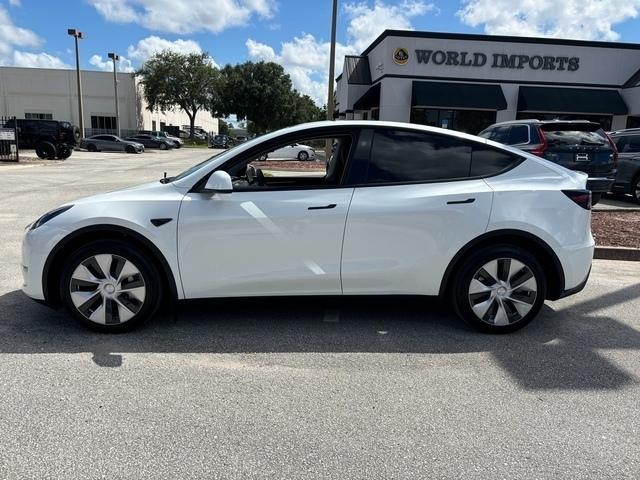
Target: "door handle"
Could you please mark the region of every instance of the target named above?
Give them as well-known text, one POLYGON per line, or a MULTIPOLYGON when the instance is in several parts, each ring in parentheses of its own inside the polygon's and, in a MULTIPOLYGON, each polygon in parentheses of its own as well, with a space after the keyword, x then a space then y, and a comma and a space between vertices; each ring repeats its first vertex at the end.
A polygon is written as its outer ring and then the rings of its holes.
POLYGON ((334 204, 327 204, 329 205, 319 206, 312 206, 308 207, 308 210, 313 210, 328 209, 332 209, 336 207, 338 205, 334 204))
POLYGON ((452 201, 448 201, 447 203, 448 205, 457 204, 469 204, 474 202, 475 200, 475 198, 469 198, 465 200, 452 201))

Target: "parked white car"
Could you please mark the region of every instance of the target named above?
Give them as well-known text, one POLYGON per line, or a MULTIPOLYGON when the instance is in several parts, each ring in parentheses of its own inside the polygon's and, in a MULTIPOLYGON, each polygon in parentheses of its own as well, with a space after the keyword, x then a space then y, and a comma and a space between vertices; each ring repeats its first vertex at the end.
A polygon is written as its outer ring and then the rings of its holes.
POLYGON ((268 134, 221 153, 179 175, 136 187, 77 200, 44 214, 26 229, 22 249, 23 292, 50 305, 64 305, 74 317, 92 328, 113 332, 132 328, 153 315, 163 299, 289 295, 426 295, 448 299, 461 317, 479 330, 499 333, 513 331, 531 322, 547 299, 556 299, 579 292, 588 280, 594 247, 591 231, 590 192, 585 190, 586 174, 569 170, 533 155, 484 139, 448 130, 391 122, 343 121, 306 124, 268 134), (256 158, 282 146, 324 137, 336 139, 325 177, 264 176, 253 164, 256 158))
POLYGON ((314 149, 308 145, 296 144, 287 145, 271 152, 263 154, 260 158, 260 160, 297 160, 301 161, 314 160, 316 159, 316 154, 314 149))

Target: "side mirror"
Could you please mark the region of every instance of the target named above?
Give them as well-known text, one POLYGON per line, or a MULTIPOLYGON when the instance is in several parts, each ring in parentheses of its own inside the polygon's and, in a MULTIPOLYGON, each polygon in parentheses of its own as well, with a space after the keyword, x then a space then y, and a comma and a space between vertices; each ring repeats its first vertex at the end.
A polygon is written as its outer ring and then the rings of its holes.
POLYGON ((224 171, 218 170, 213 173, 209 178, 205 186, 205 190, 215 193, 232 193, 233 189, 232 179, 228 173, 224 171))

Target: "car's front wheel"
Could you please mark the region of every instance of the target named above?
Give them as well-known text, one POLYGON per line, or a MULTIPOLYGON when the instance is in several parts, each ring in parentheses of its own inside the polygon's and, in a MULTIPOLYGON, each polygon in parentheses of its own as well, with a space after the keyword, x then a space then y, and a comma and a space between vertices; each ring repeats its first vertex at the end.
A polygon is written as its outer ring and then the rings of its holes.
POLYGON ((507 245, 485 248, 466 258, 454 280, 451 294, 454 308, 460 317, 473 327, 481 331, 491 333, 508 333, 524 327, 538 314, 544 302, 546 294, 547 282, 544 272, 538 260, 526 250, 507 245))
POLYGON ((168 147, 167 146, 165 143, 161 143, 159 146, 160 150, 167 150, 168 147))
POLYGON ((125 149, 126 153, 133 154, 137 153, 136 152, 136 148, 134 146, 130 145, 127 145, 125 149))
POLYGON ((139 325, 153 315, 159 306, 161 295, 161 284, 158 270, 146 254, 134 247, 123 243, 112 241, 98 241, 80 248, 71 254, 62 273, 60 287, 60 294, 65 306, 76 319, 93 329, 106 332, 117 332, 129 330, 139 325))
POLYGON ((305 151, 300 151, 298 154, 298 160, 303 161, 307 161, 309 158, 309 154, 305 151))

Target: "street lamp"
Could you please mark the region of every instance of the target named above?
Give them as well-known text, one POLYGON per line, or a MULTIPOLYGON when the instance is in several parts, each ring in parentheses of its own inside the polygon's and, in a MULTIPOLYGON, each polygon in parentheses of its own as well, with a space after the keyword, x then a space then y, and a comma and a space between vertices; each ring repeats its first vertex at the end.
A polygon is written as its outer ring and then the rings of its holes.
POLYGON ((120 136, 119 107, 118 104, 117 74, 116 63, 120 58, 118 54, 112 53, 108 53, 108 58, 112 59, 113 63, 114 87, 115 108, 116 122, 117 136, 120 136))
POLYGON ((333 120, 334 108, 334 74, 336 39, 336 28, 337 6, 338 0, 333 0, 331 35, 329 67, 328 98, 327 96, 327 120, 333 120))
POLYGON ((80 72, 79 53, 79 49, 78 40, 84 38, 84 34, 76 29, 68 29, 68 35, 73 36, 75 40, 76 68, 77 80, 78 98, 79 125, 81 138, 83 138, 85 133, 84 130, 84 123, 83 110, 82 95, 81 76, 80 72))

